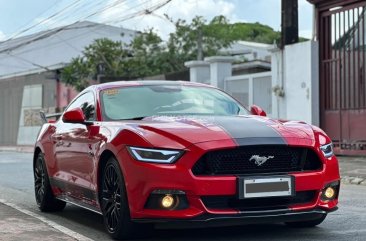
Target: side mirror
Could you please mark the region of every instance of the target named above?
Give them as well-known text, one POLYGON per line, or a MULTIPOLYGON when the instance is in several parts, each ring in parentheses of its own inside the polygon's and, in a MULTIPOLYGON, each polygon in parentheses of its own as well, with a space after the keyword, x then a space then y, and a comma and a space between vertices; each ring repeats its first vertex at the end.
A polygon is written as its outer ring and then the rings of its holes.
POLYGON ((83 111, 82 112, 81 108, 74 108, 76 109, 69 110, 64 113, 62 118, 63 122, 68 123, 84 123, 85 121, 85 117, 83 111))
POLYGON ((250 110, 251 114, 261 116, 267 116, 266 113, 263 109, 256 105, 252 105, 250 110))

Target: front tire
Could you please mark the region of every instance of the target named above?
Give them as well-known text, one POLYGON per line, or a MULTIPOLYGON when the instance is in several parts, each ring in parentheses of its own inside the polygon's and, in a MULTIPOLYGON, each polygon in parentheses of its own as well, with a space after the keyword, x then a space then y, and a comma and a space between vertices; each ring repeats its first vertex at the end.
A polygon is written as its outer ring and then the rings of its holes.
POLYGON ((107 162, 101 177, 101 183, 100 204, 103 215, 104 223, 108 233, 115 239, 123 239, 140 237, 150 232, 144 232, 144 231, 151 230, 152 227, 140 224, 137 224, 131 221, 124 179, 120 169, 118 161, 115 158, 111 157, 107 162))
POLYGON ((36 202, 41 212, 50 212, 61 211, 65 208, 66 204, 65 202, 56 199, 53 194, 50 184, 44 157, 44 156, 41 152, 37 158, 35 162, 34 169, 34 180, 35 196, 36 202))
POLYGON ((299 228, 305 228, 314 227, 320 224, 324 221, 327 216, 327 214, 323 214, 320 218, 312 220, 307 221, 291 222, 286 222, 285 224, 290 227, 299 228))

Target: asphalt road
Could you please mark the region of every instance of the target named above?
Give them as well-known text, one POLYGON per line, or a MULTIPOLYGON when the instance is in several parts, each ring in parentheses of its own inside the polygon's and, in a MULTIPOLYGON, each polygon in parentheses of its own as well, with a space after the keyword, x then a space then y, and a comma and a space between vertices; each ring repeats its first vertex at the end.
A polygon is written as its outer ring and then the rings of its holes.
MULTIPOLYGON (((144 240, 198 240, 202 241, 209 240, 317 240, 366 240, 366 186, 358 185, 343 185, 341 189, 339 210, 328 215, 327 219, 319 226, 315 228, 301 229, 297 229, 289 228, 282 224, 258 225, 218 228, 194 229, 172 230, 166 230, 160 229, 156 230, 151 238, 144 240)), ((72 205, 68 205, 63 212, 51 214, 40 213, 35 205, 33 188, 32 159, 32 154, 14 153, 0 152, 0 198, 39 215, 82 235, 95 240, 110 240, 109 236, 105 233, 101 216, 72 205)))

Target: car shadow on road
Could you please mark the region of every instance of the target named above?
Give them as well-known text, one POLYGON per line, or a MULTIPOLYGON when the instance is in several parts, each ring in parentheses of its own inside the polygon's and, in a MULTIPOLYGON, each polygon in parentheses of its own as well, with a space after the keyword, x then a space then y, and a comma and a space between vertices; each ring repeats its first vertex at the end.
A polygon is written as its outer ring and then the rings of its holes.
MULTIPOLYGON (((288 227, 283 224, 257 224, 255 225, 249 225, 225 227, 205 228, 173 229, 164 229, 164 227, 157 227, 149 237, 140 240, 158 241, 177 240, 195 240, 199 241, 212 240, 325 240, 329 238, 326 229, 320 225, 319 227, 298 229, 288 227)), ((69 204, 63 212, 52 214, 67 221, 69 228, 86 236, 96 240, 111 240, 107 234, 104 228, 102 216, 92 212, 69 204)))
POLYGON ((254 225, 248 225, 227 227, 211 228, 207 228, 176 230, 156 230, 151 240, 151 241, 176 240, 198 240, 202 241, 209 240, 281 240, 325 240, 330 237, 324 234, 324 229, 320 227, 302 229, 290 228, 283 224, 258 224, 254 225))
POLYGON ((99 236, 98 233, 104 234, 108 237, 105 231, 102 216, 98 214, 88 210, 72 205, 68 204, 65 209, 61 212, 52 213, 53 220, 58 219, 62 219, 62 224, 68 228, 74 231, 82 234, 89 237, 94 236, 99 236))

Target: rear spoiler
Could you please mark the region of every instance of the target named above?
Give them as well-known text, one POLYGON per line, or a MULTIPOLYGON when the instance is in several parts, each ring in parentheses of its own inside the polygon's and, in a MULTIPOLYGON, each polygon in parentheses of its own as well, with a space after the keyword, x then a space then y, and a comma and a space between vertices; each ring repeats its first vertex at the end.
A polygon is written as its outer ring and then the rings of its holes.
POLYGON ((47 114, 47 115, 42 111, 40 111, 40 116, 44 124, 45 123, 53 123, 59 119, 62 114, 63 113, 59 113, 47 114), (53 119, 51 118, 55 118, 55 120, 50 120, 48 119, 53 119))

